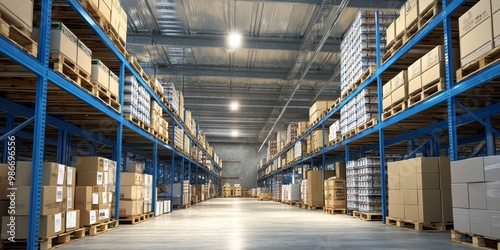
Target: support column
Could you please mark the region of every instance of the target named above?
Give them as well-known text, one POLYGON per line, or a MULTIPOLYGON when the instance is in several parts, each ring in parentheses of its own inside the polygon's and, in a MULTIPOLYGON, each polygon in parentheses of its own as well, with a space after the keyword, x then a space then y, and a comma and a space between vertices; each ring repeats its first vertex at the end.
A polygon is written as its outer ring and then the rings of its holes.
MULTIPOLYGON (((496 153, 495 134, 489 127, 485 127, 486 131, 486 147, 487 155, 490 156, 495 155, 496 153)), ((491 125, 492 128, 493 126, 493 121, 492 123, 493 118, 490 116, 489 115, 486 119, 486 123, 491 125)))
MULTIPOLYGON (((119 221, 120 203, 120 193, 121 181, 122 159, 122 145, 123 123, 121 119, 117 125, 117 136, 115 149, 114 156, 115 156, 114 161, 116 161, 115 188, 115 195, 114 199, 115 203, 115 208, 114 219, 119 221)), ((120 68, 119 87, 120 85, 119 94, 119 99, 122 108, 124 104, 124 85, 125 71, 125 67, 124 63, 120 63, 120 68)), ((126 154, 124 154, 123 166, 126 167, 126 154)), ((123 118, 123 109, 121 109, 122 120, 123 118)))
POLYGON ((157 209, 156 205, 157 199, 156 200, 157 195, 156 190, 158 174, 158 160, 157 162, 158 156, 158 144, 155 140, 153 147, 153 163, 152 161, 153 167, 153 173, 152 182, 153 180, 152 187, 152 210, 155 215, 156 215, 156 209, 157 209))

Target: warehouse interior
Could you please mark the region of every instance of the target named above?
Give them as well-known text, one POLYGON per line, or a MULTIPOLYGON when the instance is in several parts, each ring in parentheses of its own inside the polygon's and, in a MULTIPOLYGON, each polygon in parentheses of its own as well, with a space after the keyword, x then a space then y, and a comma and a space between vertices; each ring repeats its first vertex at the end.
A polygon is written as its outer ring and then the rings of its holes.
POLYGON ((345 0, 115 0, 1 0, 0 5, 0 211, 2 216, 1 249, 102 249, 173 248, 256 249, 267 248, 306 249, 369 248, 392 249, 500 249, 500 167, 498 163, 499 133, 500 2, 496 0, 399 0, 377 1, 345 0), (186 240, 194 236, 205 240, 186 240))

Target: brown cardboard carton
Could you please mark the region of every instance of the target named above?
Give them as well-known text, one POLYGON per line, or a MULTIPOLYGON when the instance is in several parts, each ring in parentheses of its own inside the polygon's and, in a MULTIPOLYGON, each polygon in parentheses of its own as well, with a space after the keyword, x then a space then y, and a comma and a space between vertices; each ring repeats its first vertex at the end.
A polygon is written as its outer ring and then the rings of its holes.
POLYGON ((109 73, 109 83, 108 88, 110 92, 117 96, 119 95, 119 77, 110 70, 109 73))
POLYGON ((409 79, 408 86, 408 94, 412 94, 421 90, 422 86, 422 80, 421 76, 422 70, 421 59, 418 59, 417 61, 413 63, 409 68, 408 66, 408 81, 409 79))
POLYGON ((404 194, 403 196, 404 191, 398 190, 389 190, 388 192, 389 198, 388 196, 389 203, 396 204, 405 204, 404 201, 404 194))
POLYGON ((383 109, 386 109, 390 107, 393 102, 392 101, 392 95, 390 95, 386 97, 383 100, 383 109))
POLYGON ((408 220, 415 221, 419 221, 419 206, 413 205, 404 205, 404 211, 405 219, 408 220))
POLYGON ((418 21, 419 14, 418 7, 418 0, 407 0, 407 1, 404 6, 405 6, 406 15, 405 24, 407 29, 411 27, 414 23, 418 21))
POLYGON ((90 74, 92 70, 92 52, 82 41, 78 40, 77 60, 77 64, 85 73, 90 74))
POLYGON ((121 185, 128 186, 142 186, 143 184, 142 175, 143 174, 139 173, 121 172, 121 185))
POLYGON ((83 210, 81 211, 80 212, 80 225, 83 226, 89 226, 98 223, 98 212, 99 211, 95 210, 86 211, 88 210, 83 210))
POLYGON ((78 210, 92 210, 92 206, 102 204, 102 191, 100 192, 97 190, 102 190, 95 187, 89 186, 77 186, 75 189, 75 209, 78 210))
POLYGON ((8 176, 9 169, 9 165, 0 163, 0 199, 7 199, 7 195, 9 195, 10 191, 6 189, 10 187, 9 179, 8 181, 9 174, 8 176))
POLYGON ((491 0, 481 0, 464 14, 459 19, 460 50, 461 60, 462 67, 481 56, 493 48, 493 30, 491 8, 491 0))
POLYGON ((74 187, 76 184, 76 169, 73 167, 66 166, 66 183, 65 185, 69 187, 74 187))
POLYGON ((434 6, 435 2, 434 0, 418 0, 419 10, 419 15, 421 16, 426 13, 430 10, 430 8, 434 6))
POLYGON ((102 172, 97 172, 91 171, 93 172, 78 172, 77 175, 77 185, 80 186, 103 186, 104 184, 104 173, 102 172))
MULTIPOLYGON (((65 191, 63 186, 42 186, 41 195, 41 208, 40 215, 46 215, 60 213, 62 210, 62 205, 65 198, 65 191)), ((30 186, 17 186, 16 195, 16 215, 29 215, 30 197, 30 186)))
POLYGON ((442 222, 452 222, 453 220, 453 216, 452 197, 451 190, 441 190, 441 194, 442 214, 442 222))
POLYGON ((393 91, 392 86, 392 81, 393 80, 389 81, 383 85, 383 96, 384 98, 390 96, 390 95, 392 92, 393 91))
POLYGON ((19 215, 12 218, 16 220, 11 220, 11 218, 11 216, 2 216, 1 237, 2 240, 6 240, 10 238, 11 236, 14 240, 21 239, 27 239, 28 237, 28 233, 29 217, 27 216, 23 216, 19 215))
POLYGON ((50 43, 50 48, 51 52, 56 53, 60 53, 64 55, 68 59, 74 63, 78 62, 77 61, 78 40, 76 36, 61 22, 52 22, 51 26, 50 43))
MULTIPOLYGON (((500 11, 498 11, 493 14, 493 21, 492 19, 493 25, 493 30, 494 46, 495 48, 499 46, 500 46, 500 24, 499 26, 500 20, 500 11)), ((491 2, 499 2, 494 0, 491 2)))
POLYGON ((387 165, 388 165, 387 169, 388 175, 388 186, 389 190, 399 190, 400 188, 400 171, 401 167, 400 162, 388 162, 387 165))
POLYGON ((120 189, 120 199, 123 200, 138 200, 143 198, 142 195, 143 186, 121 186, 120 189))
POLYGON ((76 167, 78 172, 107 172, 109 167, 109 160, 105 158, 101 157, 93 156, 80 156, 76 157, 76 167))
POLYGON ((406 11, 405 5, 404 4, 400 10, 399 15, 399 16, 396 20, 396 37, 400 37, 404 34, 406 27, 406 19, 405 15, 406 11))
POLYGON ((389 217, 394 218, 400 219, 404 219, 405 217, 405 205, 399 204, 389 203, 389 217))
POLYGON ((121 200, 120 203, 120 217, 129 217, 142 214, 143 210, 142 206, 139 206, 143 204, 143 201, 135 201, 121 200))
POLYGON ((33 0, 21 0, 19 1, 0 1, 0 9, 3 9, 4 16, 7 15, 23 24, 23 28, 30 32, 32 31, 33 21, 33 0))
POLYGON ((437 173, 420 173, 422 174, 417 174, 417 189, 422 190, 439 190, 440 188, 440 175, 437 173))
POLYGON ((109 221, 110 217, 110 206, 109 204, 105 206, 98 210, 98 218, 99 222, 105 222, 109 221))
POLYGON ((393 42, 395 42, 396 30, 396 21, 393 21, 388 27, 386 31, 386 46, 392 43, 393 42))
POLYGON ((99 3, 98 7, 99 11, 106 20, 111 23, 111 7, 112 1, 110 0, 99 0, 99 3))
MULTIPOLYGON (((42 186, 48 186, 65 185, 66 175, 66 166, 61 164, 54 163, 48 162, 44 162, 42 166, 42 186)), ((21 186, 29 186, 31 183, 32 165, 32 161, 18 161, 16 165, 16 179, 15 184, 21 186)))
POLYGON ((392 101, 394 103, 396 103, 404 99, 408 96, 408 88, 407 71, 403 70, 395 77, 391 80, 392 87, 391 87, 393 91, 391 95, 392 101))
POLYGON ((346 164, 342 162, 339 162, 335 163, 335 173, 337 178, 345 179, 346 177, 346 164))
POLYGON ((419 214, 418 218, 420 222, 442 222, 442 213, 441 194, 441 190, 418 190, 419 209, 418 207, 419 214))
MULTIPOLYGON (((307 180, 307 205, 312 206, 323 206, 324 199, 323 194, 323 183, 322 170, 310 170, 306 172, 307 180)), ((332 170, 325 170, 325 178, 333 177, 336 173, 332 170)))
POLYGON ((76 229, 80 228, 80 212, 79 210, 76 210, 72 211, 67 211, 65 216, 66 224, 65 229, 66 227, 66 232, 69 232, 76 229))
POLYGON ((66 191, 66 196, 62 204, 62 211, 69 211, 74 210, 75 204, 75 191, 76 193, 75 187, 64 187, 64 188, 66 191))
POLYGON ((105 65, 101 61, 97 59, 93 59, 92 61, 91 72, 91 80, 93 83, 97 83, 107 88, 108 88, 109 84, 109 68, 105 65))
POLYGON ((419 205, 418 194, 417 190, 403 190, 403 204, 408 205, 419 205))
POLYGON ((326 100, 324 101, 317 101, 313 104, 309 110, 309 116, 311 116, 318 111, 322 112, 323 111, 329 108, 330 104, 334 101, 330 101, 326 100))

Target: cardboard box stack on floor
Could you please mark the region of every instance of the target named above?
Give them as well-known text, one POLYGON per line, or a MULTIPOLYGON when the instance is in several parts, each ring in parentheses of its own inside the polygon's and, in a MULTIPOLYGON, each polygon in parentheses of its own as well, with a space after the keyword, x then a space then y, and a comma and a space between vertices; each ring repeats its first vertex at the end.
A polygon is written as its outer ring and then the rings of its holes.
POLYGON ((450 162, 449 158, 443 157, 422 157, 388 163, 388 188, 389 210, 389 217, 399 219, 417 222, 432 223, 447 223, 452 221, 451 192, 450 162))
POLYGON ((110 221, 112 210, 111 209, 113 202, 114 193, 111 192, 114 184, 110 185, 110 181, 110 177, 113 179, 111 182, 114 182, 116 167, 116 162, 110 160, 102 157, 92 156, 93 157, 83 156, 75 158, 75 165, 77 173, 77 178, 75 192, 75 208, 81 210, 80 219, 80 224, 84 226, 110 221), (110 175, 110 165, 113 173, 110 175))
POLYGON ((324 181, 324 207, 328 208, 341 209, 345 209, 347 205, 346 198, 346 183, 345 179, 335 177, 331 177, 324 181))
MULTIPOLYGON (((42 166, 42 184, 40 201, 41 201, 40 217, 39 221, 40 225, 39 234, 39 238, 47 238, 68 231, 72 231, 80 227, 79 220, 79 211, 74 208, 74 197, 75 173, 74 168, 70 168, 70 173, 67 172, 67 166, 58 163, 44 162, 42 166)), ((15 172, 16 176, 15 183, 16 190, 14 195, 16 203, 15 210, 15 240, 27 239, 28 233, 28 217, 30 213, 30 188, 32 172, 32 161, 17 161, 15 172)), ((1 238, 5 240, 12 236, 8 232, 10 228, 9 223, 11 223, 11 216, 2 216, 2 229, 1 238)))
POLYGON ((232 190, 232 196, 235 197, 242 197, 243 193, 242 195, 242 188, 240 184, 234 184, 234 186, 232 190))
POLYGON ((470 233, 478 235, 500 239, 500 156, 494 156, 480 157, 457 161, 451 163, 451 172, 453 215, 454 229, 463 233, 470 233))
POLYGON ((300 191, 301 184, 295 183, 297 184, 292 184, 282 185, 282 200, 285 201, 300 201, 301 198, 300 191))
MULTIPOLYGON (((324 207, 323 184, 324 186, 323 177, 323 170, 307 170, 306 173, 307 180, 306 184, 307 190, 305 190, 307 193, 306 202, 305 204, 311 207, 324 207)), ((329 178, 336 175, 334 170, 325 170, 325 174, 324 178, 329 178)))

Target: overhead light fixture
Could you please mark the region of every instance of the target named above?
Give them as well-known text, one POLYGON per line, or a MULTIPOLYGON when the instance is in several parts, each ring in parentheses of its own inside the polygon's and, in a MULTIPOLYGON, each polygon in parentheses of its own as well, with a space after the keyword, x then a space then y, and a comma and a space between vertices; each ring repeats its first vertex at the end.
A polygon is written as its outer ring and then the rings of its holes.
POLYGON ((230 109, 231 111, 235 111, 239 110, 239 103, 236 101, 234 101, 230 103, 230 109))
POLYGON ((228 46, 232 49, 236 49, 241 47, 242 39, 242 37, 240 33, 236 32, 230 32, 227 39, 228 46))
POLYGON ((237 130, 232 130, 232 134, 231 132, 232 137, 238 137, 239 133, 237 130))

